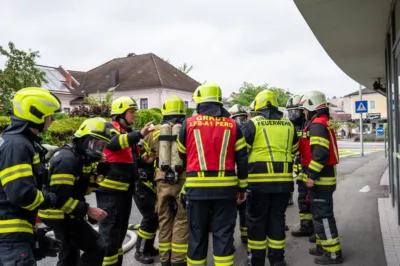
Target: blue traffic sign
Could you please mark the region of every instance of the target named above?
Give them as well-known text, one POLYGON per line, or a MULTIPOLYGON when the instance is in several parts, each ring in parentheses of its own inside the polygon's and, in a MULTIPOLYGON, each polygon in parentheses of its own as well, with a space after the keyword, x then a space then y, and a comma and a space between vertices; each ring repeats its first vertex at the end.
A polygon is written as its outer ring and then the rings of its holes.
POLYGON ((355 104, 356 113, 368 113, 368 101, 364 100, 360 101, 356 101, 355 104))
POLYGON ((377 135, 383 135, 384 133, 384 128, 380 127, 379 126, 376 130, 377 135))

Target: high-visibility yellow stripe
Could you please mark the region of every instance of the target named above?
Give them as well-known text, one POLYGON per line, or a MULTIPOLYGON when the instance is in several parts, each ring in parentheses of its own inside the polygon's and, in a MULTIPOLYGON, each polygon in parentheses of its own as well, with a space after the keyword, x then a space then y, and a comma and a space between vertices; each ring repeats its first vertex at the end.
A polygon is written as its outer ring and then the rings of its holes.
POLYGON ((266 141, 267 146, 267 150, 270 156, 270 161, 273 162, 274 160, 273 154, 270 143, 267 132, 266 128, 263 128, 262 131, 263 131, 264 137, 266 141))
POLYGON ((268 246, 269 248, 278 249, 284 249, 285 245, 285 239, 281 240, 275 240, 268 237, 267 239, 268 241, 268 246))
POLYGON ((74 175, 70 174, 52 174, 50 178, 50 186, 57 185, 69 185, 73 186, 76 178, 75 177, 74 175))
POLYGON ((156 193, 156 189, 154 185, 151 181, 142 181, 142 183, 155 193, 156 193))
POLYGON ((42 192, 38 190, 37 191, 34 201, 29 205, 27 206, 20 206, 23 208, 32 211, 39 207, 42 203, 44 201, 44 197, 42 192))
POLYGON ((28 233, 33 234, 33 225, 26 221, 21 219, 11 219, 9 220, 0 220, 0 234, 15 233, 28 233))
POLYGON ((205 157, 204 150, 202 144, 202 142, 200 130, 196 129, 195 128, 194 132, 196 147, 197 149, 199 162, 201 171, 206 171, 207 169, 205 157))
POLYGON ((153 233, 147 232, 141 229, 139 229, 138 235, 144 239, 153 239, 155 235, 155 233, 153 233))
POLYGON ((258 250, 263 250, 267 248, 267 240, 256 240, 248 239, 248 247, 249 249, 258 250))
POLYGON ((320 172, 324 167, 325 166, 313 160, 311 160, 308 166, 309 168, 310 169, 316 172, 320 172))
POLYGON ((311 221, 312 219, 312 214, 310 213, 302 213, 298 214, 300 215, 300 220, 307 220, 311 221))
POLYGON ((222 177, 224 178, 218 177, 200 177, 202 178, 196 177, 187 177, 186 180, 186 187, 222 187, 237 186, 238 184, 238 180, 236 176, 232 176, 234 177, 222 177))
POLYGON ((38 215, 40 218, 45 219, 64 219, 65 217, 65 213, 59 210, 48 209, 46 210, 39 210, 38 215))
POLYGON ((335 185, 336 183, 336 177, 319 177, 318 179, 314 181, 314 184, 317 185, 324 185, 328 186, 331 185, 335 185))
POLYGON ((249 183, 264 182, 292 182, 293 180, 293 178, 292 173, 251 173, 248 175, 248 179, 247 179, 249 183))
POLYGON ((234 261, 234 255, 224 256, 217 256, 213 255, 215 266, 228 266, 233 265, 234 261))
POLYGON ((156 130, 153 134, 153 140, 157 140, 160 135, 160 129, 156 130))
POLYGON ((188 244, 184 244, 172 243, 172 252, 182 253, 186 253, 188 248, 188 244))
POLYGON ((120 147, 122 148, 120 149, 125 149, 129 147, 128 136, 128 134, 120 134, 118 138, 120 147))
POLYGON ((118 253, 112 256, 110 256, 104 257, 103 262, 102 266, 103 265, 104 266, 108 265, 112 265, 118 263, 118 256, 119 254, 118 253))
POLYGON ((34 166, 35 164, 39 164, 40 163, 40 159, 39 154, 35 154, 33 158, 33 162, 34 166))
POLYGON ((219 169, 218 176, 220 177, 224 177, 225 173, 225 165, 227 152, 227 148, 229 143, 230 134, 230 130, 224 130, 223 140, 220 152, 219 161, 219 169))
POLYGON ((235 144, 235 151, 238 151, 246 147, 247 145, 246 141, 245 140, 243 136, 242 138, 238 139, 235 144))
POLYGON ((103 187, 117 190, 126 191, 127 191, 129 187, 129 183, 117 182, 119 181, 111 180, 106 178, 101 182, 99 184, 100 187, 103 187))
POLYGON ((179 134, 177 139, 178 147, 178 151, 184 154, 186 154, 186 148, 179 140, 179 134))
POLYGON ((33 176, 31 164, 19 164, 5 169, 0 172, 0 180, 3 186, 7 185, 6 184, 19 178, 28 177, 33 176))
POLYGON ((248 186, 248 182, 247 179, 239 179, 239 188, 246 188, 248 186))
POLYGON ((200 260, 193 260, 188 257, 187 258, 187 265, 190 266, 205 266, 207 262, 207 258, 200 260))
POLYGON ((171 250, 171 242, 167 242, 169 243, 159 243, 159 250, 162 251, 166 252, 171 250))
POLYGON ((319 145, 323 147, 324 147, 329 150, 329 140, 322 137, 314 136, 313 135, 310 139, 310 146, 313 145, 319 145))
POLYGON ((62 211, 68 214, 72 212, 77 206, 79 202, 79 200, 76 200, 70 197, 66 202, 60 209, 62 211))
POLYGON ((298 142, 292 146, 292 153, 295 153, 299 148, 299 143, 298 142))

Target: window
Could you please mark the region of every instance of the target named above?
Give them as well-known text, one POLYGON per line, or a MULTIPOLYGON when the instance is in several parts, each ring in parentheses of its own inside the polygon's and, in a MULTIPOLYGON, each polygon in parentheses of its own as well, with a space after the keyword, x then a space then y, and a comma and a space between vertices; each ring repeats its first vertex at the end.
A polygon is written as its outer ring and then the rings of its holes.
POLYGON ((147 98, 144 98, 140 99, 140 109, 148 109, 148 100, 147 98))
POLYGON ((70 114, 70 108, 63 108, 64 113, 70 114))
POLYGON ((188 108, 188 101, 184 101, 184 107, 187 108, 188 108))
POLYGON ((369 101, 369 109, 374 110, 375 108, 375 101, 373 100, 371 101, 369 101))

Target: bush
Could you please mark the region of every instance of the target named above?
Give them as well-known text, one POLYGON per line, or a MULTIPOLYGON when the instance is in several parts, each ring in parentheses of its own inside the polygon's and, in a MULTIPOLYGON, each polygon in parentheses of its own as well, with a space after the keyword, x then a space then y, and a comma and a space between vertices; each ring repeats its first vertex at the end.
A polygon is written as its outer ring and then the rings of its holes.
POLYGON ((68 118, 68 114, 63 112, 61 113, 56 113, 54 116, 56 120, 64 119, 68 118))
POLYGON ((187 118, 191 117, 195 109, 193 108, 186 108, 186 118, 187 118))
POLYGON ((2 132, 10 123, 10 118, 7 116, 0 116, 0 132, 2 132))
POLYGON ((162 112, 160 108, 151 108, 150 110, 154 111, 160 114, 162 114, 162 112))
POLYGON ((110 115, 110 107, 106 105, 99 105, 87 106, 81 105, 78 107, 74 108, 71 112, 70 116, 73 117, 109 117, 110 115))
POLYGON ((138 112, 135 120, 134 127, 136 129, 140 129, 144 127, 148 122, 153 121, 154 126, 155 125, 160 123, 162 119, 162 115, 156 111, 154 110, 149 110, 143 109, 138 112))

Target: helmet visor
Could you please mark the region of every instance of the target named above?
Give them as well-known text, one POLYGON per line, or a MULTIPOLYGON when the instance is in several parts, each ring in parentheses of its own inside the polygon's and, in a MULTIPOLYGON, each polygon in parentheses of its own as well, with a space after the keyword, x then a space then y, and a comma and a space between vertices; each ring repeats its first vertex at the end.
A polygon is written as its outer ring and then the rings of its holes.
POLYGON ((245 123, 247 120, 247 116, 238 116, 233 119, 237 122, 237 124, 241 125, 245 123))
POLYGON ((292 110, 288 110, 289 121, 290 120, 292 121, 300 118, 302 114, 302 110, 298 109, 290 109, 292 110))
POLYGON ((88 142, 87 149, 88 150, 92 152, 98 153, 102 153, 106 146, 108 142, 105 140, 93 138, 88 142))

